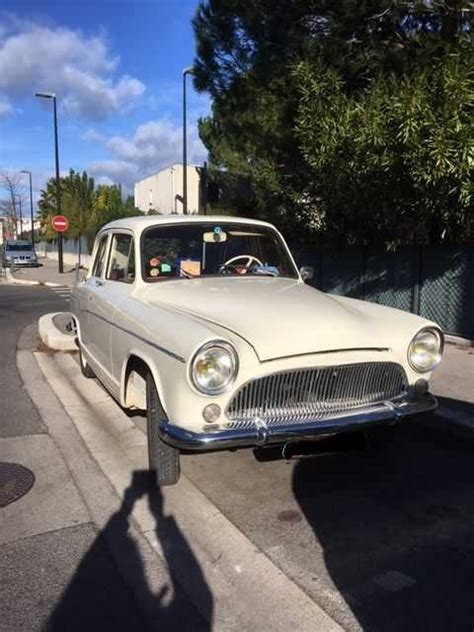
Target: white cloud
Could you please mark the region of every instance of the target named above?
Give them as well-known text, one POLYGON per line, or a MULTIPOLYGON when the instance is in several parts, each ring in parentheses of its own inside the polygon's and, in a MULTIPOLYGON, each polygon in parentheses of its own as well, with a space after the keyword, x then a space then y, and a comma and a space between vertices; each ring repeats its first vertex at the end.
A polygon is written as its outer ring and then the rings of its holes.
MULTIPOLYGON (((116 136, 104 137, 93 130, 89 130, 86 134, 88 140, 100 142, 110 155, 110 159, 94 163, 89 167, 89 171, 97 178, 104 177, 116 183, 121 183, 126 191, 132 191, 134 182, 143 177, 182 160, 182 129, 166 119, 155 121, 149 121, 139 126, 131 136, 116 136)), ((202 164, 206 157, 207 153, 198 136, 196 122, 190 121, 188 137, 188 158, 189 164, 202 164)))
POLYGON ((105 136, 94 129, 90 128, 83 133, 81 135, 81 139, 85 141, 89 141, 98 142, 105 140, 105 136))
POLYGON ((5 117, 8 116, 13 113, 13 108, 10 103, 7 99, 0 96, 0 119, 5 117))
POLYGON ((128 110, 145 91, 145 86, 137 79, 127 75, 117 76, 119 58, 113 55, 103 36, 88 36, 79 31, 73 31, 66 28, 47 26, 30 22, 23 22, 16 19, 10 21, 10 28, 0 32, 0 96, 32 98, 35 91, 45 90, 57 93, 60 105, 68 112, 79 117, 100 120, 110 114, 128 110))
POLYGON ((135 181, 138 176, 138 170, 135 164, 124 161, 111 159, 92 163, 87 170, 95 179, 98 184, 122 184, 127 191, 131 190, 135 181))

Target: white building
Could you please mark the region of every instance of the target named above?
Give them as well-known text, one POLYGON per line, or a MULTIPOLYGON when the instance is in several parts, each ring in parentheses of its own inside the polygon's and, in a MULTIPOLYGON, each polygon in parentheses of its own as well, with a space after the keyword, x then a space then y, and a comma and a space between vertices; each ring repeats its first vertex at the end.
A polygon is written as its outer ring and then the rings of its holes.
MULTIPOLYGON (((135 183, 134 188, 134 206, 146 214, 153 210, 161 214, 183 214, 183 167, 180 163, 171 166, 145 178, 135 183)), ((187 167, 187 186, 188 214, 198 214, 201 210, 201 174, 202 168, 194 165, 187 167)))

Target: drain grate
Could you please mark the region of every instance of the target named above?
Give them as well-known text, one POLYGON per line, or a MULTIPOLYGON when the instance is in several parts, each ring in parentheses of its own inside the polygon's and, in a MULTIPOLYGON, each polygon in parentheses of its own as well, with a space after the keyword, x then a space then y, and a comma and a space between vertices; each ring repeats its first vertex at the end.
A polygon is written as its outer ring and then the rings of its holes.
POLYGON ((25 467, 19 464, 7 462, 0 462, 0 507, 4 507, 20 498, 30 490, 34 483, 35 477, 32 471, 25 467))

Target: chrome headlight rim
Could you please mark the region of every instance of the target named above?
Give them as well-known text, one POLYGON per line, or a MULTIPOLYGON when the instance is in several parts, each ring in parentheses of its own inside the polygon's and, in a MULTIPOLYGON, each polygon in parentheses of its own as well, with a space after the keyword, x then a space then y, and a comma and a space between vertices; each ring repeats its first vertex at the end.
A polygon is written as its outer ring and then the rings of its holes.
POLYGON ((221 395, 230 389, 238 374, 239 368, 239 361, 238 354, 234 346, 226 340, 214 340, 203 344, 196 351, 193 355, 189 367, 189 378, 192 385, 199 394, 209 396, 217 396, 221 395), (200 355, 213 348, 222 350, 229 354, 232 362, 232 374, 222 385, 216 388, 207 388, 202 386, 197 380, 195 374, 195 364, 200 355))
POLYGON ((427 326, 419 330, 412 339, 408 347, 407 355, 409 364, 412 369, 418 373, 428 373, 434 370, 440 364, 444 350, 444 334, 440 328, 432 326, 427 326), (418 338, 426 333, 433 334, 438 338, 438 350, 435 356, 434 362, 428 367, 421 367, 414 362, 412 358, 412 349, 418 338))

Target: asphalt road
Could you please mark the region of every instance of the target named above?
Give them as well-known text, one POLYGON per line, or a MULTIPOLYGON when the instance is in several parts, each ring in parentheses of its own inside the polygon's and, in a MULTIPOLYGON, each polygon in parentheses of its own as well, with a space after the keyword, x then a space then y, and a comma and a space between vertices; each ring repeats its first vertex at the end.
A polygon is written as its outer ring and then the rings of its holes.
POLYGON ((37 412, 26 395, 16 369, 16 354, 17 340, 23 328, 45 313, 64 310, 66 304, 66 299, 58 296, 46 288, 8 286, 1 284, 0 289, 0 337, 1 341, 0 390, 2 401, 0 409, 0 437, 15 436, 46 431, 37 412))

